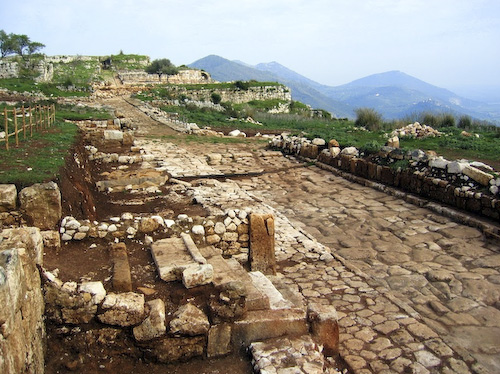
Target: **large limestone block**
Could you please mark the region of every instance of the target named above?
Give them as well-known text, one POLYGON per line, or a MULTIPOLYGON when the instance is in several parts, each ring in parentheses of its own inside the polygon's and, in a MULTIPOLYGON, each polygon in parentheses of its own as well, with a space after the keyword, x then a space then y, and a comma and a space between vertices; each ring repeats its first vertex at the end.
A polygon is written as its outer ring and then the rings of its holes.
POLYGON ((199 286, 208 284, 212 282, 214 274, 213 266, 210 264, 195 264, 187 267, 182 273, 182 282, 185 287, 189 289, 199 286))
POLYGON ((241 344, 248 345, 253 342, 282 336, 291 335, 300 336, 308 333, 309 329, 304 311, 297 309, 284 309, 282 310, 252 311, 247 313, 245 319, 236 321, 233 326, 233 331, 232 342, 237 346, 241 344))
POLYGON ((133 332, 134 336, 137 341, 145 341, 160 337, 165 334, 166 330, 165 319, 165 305, 162 299, 156 299, 148 302, 147 303, 150 311, 148 316, 143 322, 143 323, 133 328, 133 332))
POLYGON ((0 184, 0 212, 7 212, 16 209, 17 205, 17 190, 15 184, 0 184))
POLYGON ((308 305, 308 319, 310 323, 313 337, 319 345, 323 345, 323 353, 328 356, 332 356, 338 353, 339 349, 339 333, 338 318, 336 310, 333 306, 313 303, 308 305))
POLYGON ((469 165, 470 166, 466 166, 463 170, 463 174, 467 175, 468 176, 472 179, 484 186, 488 186, 491 179, 493 179, 493 175, 482 171, 479 169, 469 165))
POLYGON ((113 264, 113 279, 112 277, 113 290, 116 292, 128 292, 132 291, 132 284, 130 268, 127 251, 126 247, 124 243, 114 243, 111 247, 110 253, 113 264))
POLYGON ((144 304, 144 295, 131 292, 119 294, 110 293, 106 297, 102 305, 103 314, 98 315, 98 319, 103 323, 122 326, 130 326, 138 324, 143 320, 145 312, 144 304))
POLYGON ((123 132, 119 130, 105 130, 104 133, 104 138, 105 140, 109 140, 122 141, 123 139, 123 132))
POLYGON ((159 274, 161 279, 168 282, 182 279, 182 274, 185 269, 191 265, 195 264, 195 263, 191 256, 185 248, 185 244, 182 238, 170 238, 166 239, 162 239, 155 242, 151 245, 151 252, 159 274))
POLYGON ((274 232, 274 217, 270 214, 264 214, 264 215, 252 213, 250 216, 250 244, 249 259, 252 271, 259 271, 265 274, 276 275, 275 243, 274 232))
POLYGON ((204 312, 192 304, 189 303, 182 306, 175 312, 174 317, 170 323, 170 328, 169 332, 174 335, 185 335, 190 336, 205 335, 208 331, 210 327, 210 324, 207 317, 204 312))
POLYGON ((24 216, 26 217, 28 224, 45 230, 53 229, 58 223, 62 215, 61 196, 59 188, 57 184, 52 182, 41 184, 35 184, 29 187, 24 188, 19 194, 20 208, 24 216))
POLYGON ((220 357, 228 354, 232 352, 231 341, 231 333, 232 331, 231 324, 223 323, 211 327, 208 334, 207 353, 207 358, 216 357, 220 357))

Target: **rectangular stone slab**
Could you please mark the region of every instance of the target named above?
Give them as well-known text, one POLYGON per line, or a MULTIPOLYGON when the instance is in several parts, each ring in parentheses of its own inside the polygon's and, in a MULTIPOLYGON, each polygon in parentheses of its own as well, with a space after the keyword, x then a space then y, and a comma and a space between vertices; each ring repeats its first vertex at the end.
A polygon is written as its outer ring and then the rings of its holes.
POLYGON ((197 264, 187 250, 183 238, 169 238, 167 239, 162 239, 155 242, 151 245, 151 252, 159 274, 161 279, 168 282, 182 279, 182 273, 188 266, 197 264))
POLYGON ((241 344, 248 345, 253 342, 283 336, 299 336, 309 333, 309 327, 306 319, 306 315, 304 311, 299 309, 281 309, 279 310, 272 310, 252 311, 248 312, 244 320, 236 321, 233 326, 233 330, 232 341, 235 346, 240 346, 241 344))

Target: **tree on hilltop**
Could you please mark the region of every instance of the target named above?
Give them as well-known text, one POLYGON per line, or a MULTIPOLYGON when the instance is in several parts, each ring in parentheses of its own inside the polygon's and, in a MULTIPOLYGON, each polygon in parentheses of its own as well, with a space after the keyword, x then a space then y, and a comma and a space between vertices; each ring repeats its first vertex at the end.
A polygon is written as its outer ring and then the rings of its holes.
POLYGON ((178 68, 168 59, 158 59, 153 61, 150 65, 146 67, 145 71, 150 74, 157 74, 161 83, 162 74, 167 76, 167 83, 168 81, 168 76, 178 74, 178 68))
POLYGON ((31 41, 27 35, 21 34, 12 34, 14 33, 7 34, 4 30, 0 30, 0 48, 1 58, 5 57, 9 55, 16 54, 23 58, 28 57, 32 55, 40 50, 46 46, 41 43, 31 41))

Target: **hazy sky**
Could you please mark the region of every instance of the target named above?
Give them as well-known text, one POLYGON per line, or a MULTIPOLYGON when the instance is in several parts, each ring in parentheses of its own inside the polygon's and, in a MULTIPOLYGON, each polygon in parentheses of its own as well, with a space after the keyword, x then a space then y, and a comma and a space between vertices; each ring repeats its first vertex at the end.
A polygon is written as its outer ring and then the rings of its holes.
POLYGON ((467 85, 500 85, 500 0, 198 0, 0 0, 0 28, 8 33, 27 34, 32 40, 44 43, 47 47, 42 51, 48 55, 68 54, 95 55, 117 54, 121 49, 125 53, 147 54, 153 58, 169 58, 175 65, 188 64, 208 55, 212 54, 253 64, 276 61, 297 72, 323 84, 338 85, 372 74, 397 69, 434 85, 449 88, 467 85))

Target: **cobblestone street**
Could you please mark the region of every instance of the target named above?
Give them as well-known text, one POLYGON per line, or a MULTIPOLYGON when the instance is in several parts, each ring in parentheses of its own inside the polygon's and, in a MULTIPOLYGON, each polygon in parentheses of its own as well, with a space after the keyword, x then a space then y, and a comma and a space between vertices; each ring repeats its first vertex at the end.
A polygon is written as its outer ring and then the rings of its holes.
POLYGON ((308 301, 334 305, 339 315, 341 355, 356 373, 429 373, 498 373, 500 369, 500 245, 484 236, 480 230, 459 224, 447 217, 379 191, 350 182, 329 172, 283 156, 277 152, 265 150, 263 143, 243 145, 199 144, 181 145, 142 139, 136 143, 154 156, 160 166, 175 178, 207 176, 237 173, 266 172, 261 175, 219 180, 210 179, 190 185, 189 190, 195 200, 209 209, 222 211, 235 208, 251 207, 253 211, 271 213, 275 216, 278 271, 283 281, 297 288, 308 301))

